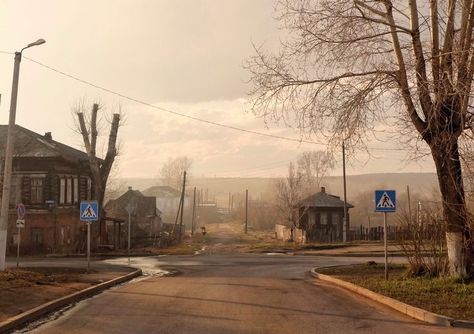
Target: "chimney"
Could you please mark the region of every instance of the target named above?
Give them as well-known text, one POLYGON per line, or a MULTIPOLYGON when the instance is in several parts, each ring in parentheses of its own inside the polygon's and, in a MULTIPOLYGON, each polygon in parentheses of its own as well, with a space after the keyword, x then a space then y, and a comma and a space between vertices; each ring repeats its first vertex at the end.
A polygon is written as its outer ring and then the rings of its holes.
POLYGON ((49 141, 52 141, 52 134, 51 132, 47 132, 44 134, 44 138, 49 141))
POLYGON ((321 193, 326 193, 326 191, 325 187, 321 187, 321 193))

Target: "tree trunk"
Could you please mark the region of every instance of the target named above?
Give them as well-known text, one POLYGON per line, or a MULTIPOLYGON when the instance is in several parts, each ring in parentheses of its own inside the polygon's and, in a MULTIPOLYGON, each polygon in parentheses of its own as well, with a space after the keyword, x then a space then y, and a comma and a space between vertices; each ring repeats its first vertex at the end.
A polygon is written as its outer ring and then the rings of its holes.
POLYGON ((471 248, 468 217, 466 208, 461 166, 459 154, 458 139, 451 134, 443 133, 432 139, 430 145, 431 151, 437 171, 439 185, 443 203, 443 212, 446 223, 446 230, 447 248, 449 264, 449 272, 452 277, 464 277, 470 272, 471 260, 471 248))

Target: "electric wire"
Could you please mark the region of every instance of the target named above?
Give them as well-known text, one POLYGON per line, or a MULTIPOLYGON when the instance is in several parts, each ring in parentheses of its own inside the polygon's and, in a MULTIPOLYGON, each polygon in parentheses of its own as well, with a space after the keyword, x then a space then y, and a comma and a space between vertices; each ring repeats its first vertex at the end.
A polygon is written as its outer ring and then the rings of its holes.
MULTIPOLYGON (((65 72, 26 56, 23 56, 23 58, 47 69, 74 80, 97 89, 108 93, 145 106, 165 112, 181 117, 208 124, 233 130, 276 139, 290 141, 299 143, 316 144, 326 145, 326 143, 319 142, 312 140, 308 140, 282 136, 246 129, 226 124, 216 122, 185 114, 166 108, 158 106, 142 100, 124 94, 105 87, 80 78, 74 75, 65 72)), ((371 150, 382 151, 406 151, 405 149, 399 148, 366 147, 371 150)), ((13 54, 12 52, 0 51, 0 53, 13 54)))
POLYGON ((300 143, 315 144, 323 144, 313 141, 288 137, 270 134, 252 130, 240 128, 235 126, 220 123, 185 114, 169 109, 161 107, 139 99, 118 92, 83 79, 52 67, 31 58, 24 56, 24 58, 36 64, 74 80, 116 96, 155 109, 175 115, 181 117, 187 118, 196 121, 220 127, 266 137, 300 143))

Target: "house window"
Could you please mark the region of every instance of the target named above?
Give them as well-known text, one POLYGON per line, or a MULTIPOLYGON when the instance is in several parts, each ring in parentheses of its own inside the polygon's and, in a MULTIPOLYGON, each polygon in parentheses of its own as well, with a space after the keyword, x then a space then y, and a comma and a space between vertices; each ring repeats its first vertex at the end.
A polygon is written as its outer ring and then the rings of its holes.
POLYGON ((66 180, 65 178, 61 178, 60 181, 60 195, 59 202, 60 204, 64 204, 66 201, 66 180))
POLYGON ((68 204, 72 204, 72 197, 73 193, 72 184, 72 178, 67 178, 66 181, 66 203, 68 204))
POLYGON ((335 225, 339 225, 341 220, 340 218, 341 218, 340 214, 338 213, 333 213, 332 216, 332 224, 335 225))
POLYGON ((73 185, 74 199, 74 203, 77 204, 79 200, 79 181, 77 177, 73 179, 73 185))
POLYGON ((309 212, 308 215, 308 224, 311 226, 315 224, 315 213, 313 212, 309 212))
POLYGON ((323 225, 327 225, 328 216, 326 212, 322 212, 320 215, 320 224, 323 225))
POLYGON ((39 228, 31 228, 31 240, 35 247, 36 246, 41 246, 43 243, 43 230, 39 228))
POLYGON ((42 178, 31 178, 31 203, 34 204, 41 204, 44 202, 43 195, 44 179, 42 178))
POLYGON ((10 203, 9 201, 10 206, 15 206, 22 201, 21 197, 21 177, 16 176, 12 176, 11 180, 10 191, 10 203))
POLYGON ((77 178, 67 177, 64 177, 60 178, 60 190, 59 203, 62 204, 73 204, 78 203, 79 199, 79 189, 78 180, 77 178))

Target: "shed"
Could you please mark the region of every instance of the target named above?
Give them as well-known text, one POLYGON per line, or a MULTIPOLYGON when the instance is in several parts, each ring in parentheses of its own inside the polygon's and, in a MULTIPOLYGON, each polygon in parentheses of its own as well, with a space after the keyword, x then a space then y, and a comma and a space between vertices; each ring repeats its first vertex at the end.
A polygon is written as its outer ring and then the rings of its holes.
MULTIPOLYGON (((321 191, 309 196, 298 203, 300 227, 305 231, 306 237, 306 241, 315 242, 339 242, 344 240, 343 234, 344 232, 343 222, 344 218, 344 201, 338 196, 326 193, 325 187, 321 187, 321 191)), ((348 210, 354 206, 346 202, 347 214, 347 220, 346 231, 349 231, 350 222, 348 210)))

